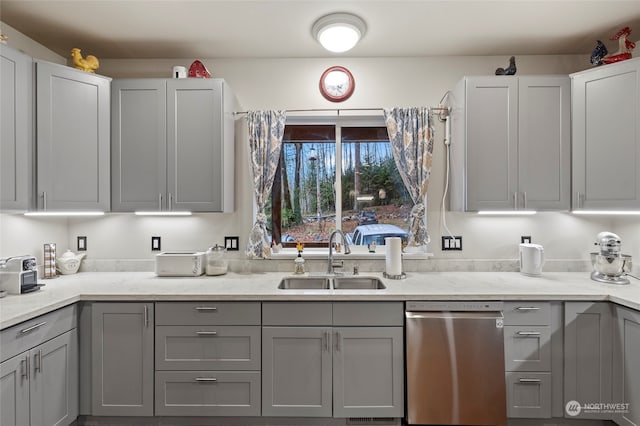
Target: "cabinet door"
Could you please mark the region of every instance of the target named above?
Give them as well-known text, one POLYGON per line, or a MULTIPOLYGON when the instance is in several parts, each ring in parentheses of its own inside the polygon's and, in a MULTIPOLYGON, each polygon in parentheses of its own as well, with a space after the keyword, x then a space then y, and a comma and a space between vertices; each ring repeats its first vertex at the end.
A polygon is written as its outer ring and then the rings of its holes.
POLYGON ((629 404, 614 420, 618 425, 639 426, 640 424, 640 312, 625 308, 617 307, 617 323, 614 364, 614 402, 629 404))
POLYGON ((30 384, 31 418, 31 426, 40 426, 67 425, 73 423, 78 415, 78 354, 77 331, 74 329, 47 342, 31 350, 31 380, 30 384))
POLYGON ((33 92, 33 63, 32 58, 5 45, 0 44, 0 103, 0 210, 28 210, 31 206, 33 187, 33 92))
POLYGON ((551 373, 534 373, 506 372, 507 401, 507 416, 510 418, 551 418, 551 373))
POLYGON ((37 124, 37 168, 38 208, 44 210, 89 210, 108 211, 110 206, 110 80, 105 78, 60 65, 43 62, 36 62, 37 124))
POLYGON ((223 152, 222 148, 223 138, 222 111, 222 81, 218 79, 174 79, 167 81, 167 90, 168 192, 169 210, 178 210, 219 212, 223 210, 222 200, 223 188, 223 152))
POLYGON ((475 77, 467 79, 466 90, 466 153, 467 181, 467 210, 511 210, 515 208, 517 187, 518 135, 518 86, 517 79, 513 77, 475 77))
POLYGON ((568 210, 570 206, 570 172, 571 168, 570 157, 570 107, 571 103, 570 80, 568 76, 552 76, 534 77, 518 77, 518 172, 519 194, 518 208, 538 210, 568 210))
POLYGON ((92 414, 96 416, 153 416, 154 337, 153 320, 153 303, 95 303, 92 307, 92 414))
POLYGON ((331 327, 263 327, 262 336, 263 340, 262 385, 262 416, 270 416, 332 417, 332 374, 331 327))
POLYGON ((0 424, 4 426, 22 426, 29 425, 29 357, 26 352, 0 363, 0 424))
MULTIPOLYGON (((581 405, 597 403, 608 403, 612 401, 612 364, 613 326, 611 304, 604 302, 597 303, 583 302, 566 302, 565 308, 565 404, 574 401, 581 405)), ((590 418, 609 418, 611 414, 592 413, 582 410, 579 414, 565 413, 565 417, 590 418)))
POLYGON ((113 80, 111 88, 112 104, 111 109, 112 143, 111 141, 112 165, 111 175, 112 181, 112 210, 125 212, 138 210, 155 211, 166 209, 166 166, 166 81, 162 79, 125 79, 123 80, 113 80))
POLYGON ((640 119, 640 59, 633 59, 617 64, 612 64, 572 76, 572 86, 573 192, 572 204, 574 209, 640 209, 640 119))
POLYGON ((333 376, 333 417, 404 417, 404 374, 403 351, 403 327, 342 327, 334 329, 333 376))

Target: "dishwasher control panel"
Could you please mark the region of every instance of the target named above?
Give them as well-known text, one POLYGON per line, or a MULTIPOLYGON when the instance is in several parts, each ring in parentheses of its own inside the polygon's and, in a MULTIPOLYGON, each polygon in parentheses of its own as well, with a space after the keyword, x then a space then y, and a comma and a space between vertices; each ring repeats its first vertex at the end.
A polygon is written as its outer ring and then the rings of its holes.
POLYGON ((503 311, 503 302, 487 301, 408 301, 406 304, 406 311, 457 311, 503 311))

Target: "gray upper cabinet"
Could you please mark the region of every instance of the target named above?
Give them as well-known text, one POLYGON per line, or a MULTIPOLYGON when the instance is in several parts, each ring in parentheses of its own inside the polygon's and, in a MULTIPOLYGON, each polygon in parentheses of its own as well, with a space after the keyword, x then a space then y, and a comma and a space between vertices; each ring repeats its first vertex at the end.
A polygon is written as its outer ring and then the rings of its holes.
POLYGON ((112 157, 113 211, 153 210, 158 211, 232 212, 234 207, 234 122, 233 109, 237 108, 235 97, 223 79, 126 79, 115 81, 112 88, 113 103, 112 108, 112 157))
POLYGON ((0 211, 25 211, 32 207, 33 181, 33 64, 32 58, 5 45, 0 43, 0 101, 0 211))
POLYGON ((166 84, 164 79, 141 79, 130 80, 113 80, 112 86, 111 125, 112 173, 112 211, 166 210, 167 179, 166 146, 166 84))
POLYGON ((91 334, 92 344, 92 376, 91 380, 92 392, 92 416, 152 416, 154 412, 154 329, 153 325, 154 311, 152 303, 93 303, 92 308, 91 334))
POLYGON ((604 66, 572 75, 572 94, 573 182, 572 205, 574 210, 636 210, 640 208, 640 119, 640 59, 636 58, 619 63, 604 66))
MULTIPOLYGON (((565 307, 565 373, 564 377, 565 397, 565 404, 575 401, 581 405, 592 403, 612 403, 612 386, 613 330, 614 332, 612 305, 605 302, 566 302, 565 307)), ((612 415, 608 413, 591 413, 586 410, 578 413, 565 413, 565 417, 577 418, 608 419, 612 415)))
POLYGON ((60 211, 87 210, 110 211, 110 79, 64 66, 41 61, 36 61, 37 131, 37 205, 39 210, 56 210, 60 211))
POLYGON ((476 211, 483 210, 569 210, 570 160, 570 82, 567 76, 492 77, 466 77, 457 85, 452 95, 451 191, 450 206, 452 210, 476 211))
POLYGON ((640 317, 640 312, 626 308, 616 306, 616 316, 617 320, 614 350, 614 379, 613 402, 630 404, 614 419, 618 425, 632 426, 640 426, 640 317))

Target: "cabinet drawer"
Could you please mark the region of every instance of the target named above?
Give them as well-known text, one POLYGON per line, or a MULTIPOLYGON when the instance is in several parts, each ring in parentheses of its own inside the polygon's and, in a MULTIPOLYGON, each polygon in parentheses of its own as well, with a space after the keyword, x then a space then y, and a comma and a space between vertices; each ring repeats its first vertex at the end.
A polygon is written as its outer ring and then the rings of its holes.
POLYGON ((277 325, 310 326, 324 326, 332 324, 332 304, 323 302, 273 302, 271 303, 263 303, 262 310, 262 319, 263 325, 277 325))
POLYGON ((507 401, 507 416, 510 418, 551 418, 551 373, 521 373, 507 372, 506 377, 507 401))
POLYGON ((549 302, 504 302, 504 321, 505 325, 550 325, 551 318, 549 302))
POLYGON ((0 361, 3 361, 77 327, 77 320, 76 305, 71 305, 8 328, 0 332, 0 361))
POLYGON ((333 303, 333 325, 344 326, 402 326, 404 319, 404 307, 402 302, 347 302, 343 303, 333 303))
POLYGON ((506 371, 544 371, 549 372, 551 369, 551 336, 550 327, 540 326, 504 326, 505 350, 505 363, 506 371))
POLYGON ((261 327, 257 326, 157 326, 155 340, 155 360, 156 370, 260 370, 261 344, 261 327))
POLYGON ((260 372, 179 371, 156 372, 155 379, 155 416, 260 416, 260 389, 261 385, 260 372))
POLYGON ((260 325, 260 303, 256 302, 160 302, 156 304, 156 325, 260 325))

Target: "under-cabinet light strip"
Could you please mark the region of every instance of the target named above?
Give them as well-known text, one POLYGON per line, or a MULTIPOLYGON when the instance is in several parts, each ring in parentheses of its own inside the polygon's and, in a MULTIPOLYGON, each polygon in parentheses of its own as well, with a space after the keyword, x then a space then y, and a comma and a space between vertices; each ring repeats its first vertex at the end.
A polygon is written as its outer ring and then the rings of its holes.
POLYGON ((503 215, 501 216, 510 215, 533 215, 537 213, 537 211, 533 210, 515 210, 513 211, 478 211, 479 216, 480 215, 503 215))
POLYGON ((640 211, 635 211, 631 210, 627 211, 615 210, 610 211, 608 210, 576 210, 571 213, 578 215, 640 215, 640 211))

